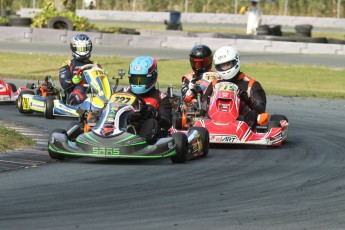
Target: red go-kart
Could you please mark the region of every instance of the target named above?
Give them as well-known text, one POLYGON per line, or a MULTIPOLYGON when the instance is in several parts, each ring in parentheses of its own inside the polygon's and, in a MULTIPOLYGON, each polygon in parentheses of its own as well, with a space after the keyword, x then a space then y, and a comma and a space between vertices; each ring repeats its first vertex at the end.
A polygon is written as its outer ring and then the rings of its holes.
POLYGON ((210 143, 231 144, 247 144, 273 146, 281 146, 286 139, 288 134, 288 119, 283 115, 272 114, 270 116, 268 124, 263 126, 257 126, 254 128, 249 127, 246 122, 241 121, 239 114, 240 103, 239 90, 236 84, 226 82, 220 82, 215 85, 213 94, 210 98, 208 113, 205 117, 199 116, 198 109, 193 113, 182 110, 179 115, 174 114, 174 128, 176 132, 179 129, 186 130, 190 127, 205 127, 209 131, 210 143))
POLYGON ((17 101, 19 93, 25 89, 24 87, 20 87, 18 90, 14 83, 6 83, 2 80, 0 78, 0 103, 5 102, 10 102, 14 103, 17 101))

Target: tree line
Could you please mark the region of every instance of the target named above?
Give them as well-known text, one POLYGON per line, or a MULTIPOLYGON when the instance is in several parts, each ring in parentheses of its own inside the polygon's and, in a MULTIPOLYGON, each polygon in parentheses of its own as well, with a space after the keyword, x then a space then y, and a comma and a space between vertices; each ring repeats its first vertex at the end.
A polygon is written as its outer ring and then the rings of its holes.
MULTIPOLYGON (((235 10, 250 4, 250 0, 188 0, 188 4, 186 4, 187 0, 96 0, 96 9, 104 10, 143 11, 157 11, 161 12, 175 10, 200 13, 227 13, 231 14, 235 13, 235 10)), ((338 9, 338 0, 261 0, 259 3, 264 15, 283 15, 287 12, 287 16, 301 16, 324 17, 337 17, 338 9), (285 6, 286 2, 288 4, 287 9, 285 6)), ((43 4, 44 0, 20 0, 16 1, 10 0, 0 0, 0 4, 1 10, 8 9, 15 11, 23 7, 28 8, 32 8, 35 1, 35 7, 40 8, 43 4)), ((60 0, 71 2, 76 5, 77 9, 83 9, 83 0, 60 0)), ((345 0, 340 0, 340 17, 345 18, 345 0)))

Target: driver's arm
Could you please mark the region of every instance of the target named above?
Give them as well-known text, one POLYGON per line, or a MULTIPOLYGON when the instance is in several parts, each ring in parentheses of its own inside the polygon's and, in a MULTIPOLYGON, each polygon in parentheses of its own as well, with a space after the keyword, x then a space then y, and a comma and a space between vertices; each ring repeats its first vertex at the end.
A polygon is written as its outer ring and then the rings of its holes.
POLYGON ((59 73, 59 80, 61 87, 65 90, 70 88, 74 85, 71 81, 72 76, 73 78, 73 73, 70 72, 70 67, 68 63, 64 63, 62 67, 60 68, 59 73))
POLYGON ((157 119, 161 128, 165 129, 169 129, 172 125, 172 106, 168 97, 166 96, 160 100, 160 105, 158 109, 159 114, 158 119, 157 119))
POLYGON ((255 82, 252 87, 252 95, 251 95, 254 100, 254 102, 251 108, 252 109, 256 111, 260 114, 260 113, 264 113, 266 110, 266 105, 267 101, 265 92, 260 83, 259 82, 255 82))

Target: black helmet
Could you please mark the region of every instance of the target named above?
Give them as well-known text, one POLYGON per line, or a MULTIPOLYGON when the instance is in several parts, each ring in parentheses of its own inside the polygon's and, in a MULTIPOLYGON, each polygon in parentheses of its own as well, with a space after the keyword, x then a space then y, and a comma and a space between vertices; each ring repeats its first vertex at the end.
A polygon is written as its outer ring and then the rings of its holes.
POLYGON ((207 46, 202 44, 197 44, 199 45, 195 45, 191 50, 189 54, 190 58, 190 63, 193 70, 196 74, 201 74, 210 70, 212 66, 212 64, 213 58, 211 49, 207 46))

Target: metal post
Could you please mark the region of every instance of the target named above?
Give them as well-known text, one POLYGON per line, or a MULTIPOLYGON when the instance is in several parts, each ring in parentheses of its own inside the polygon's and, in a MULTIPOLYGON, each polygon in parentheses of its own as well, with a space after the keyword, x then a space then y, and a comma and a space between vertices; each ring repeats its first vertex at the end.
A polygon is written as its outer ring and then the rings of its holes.
POLYGON ((288 12, 288 0, 285 0, 284 11, 284 15, 287 16, 288 12))
POLYGON ((235 0, 234 13, 234 14, 238 14, 238 0, 235 0))
POLYGON ((188 11, 188 0, 185 0, 185 13, 189 12, 188 11))
POLYGON ((136 0, 132 0, 132 11, 135 11, 136 9, 136 0))
POLYGON ((341 0, 338 0, 337 5, 337 18, 340 18, 340 12, 341 0))

